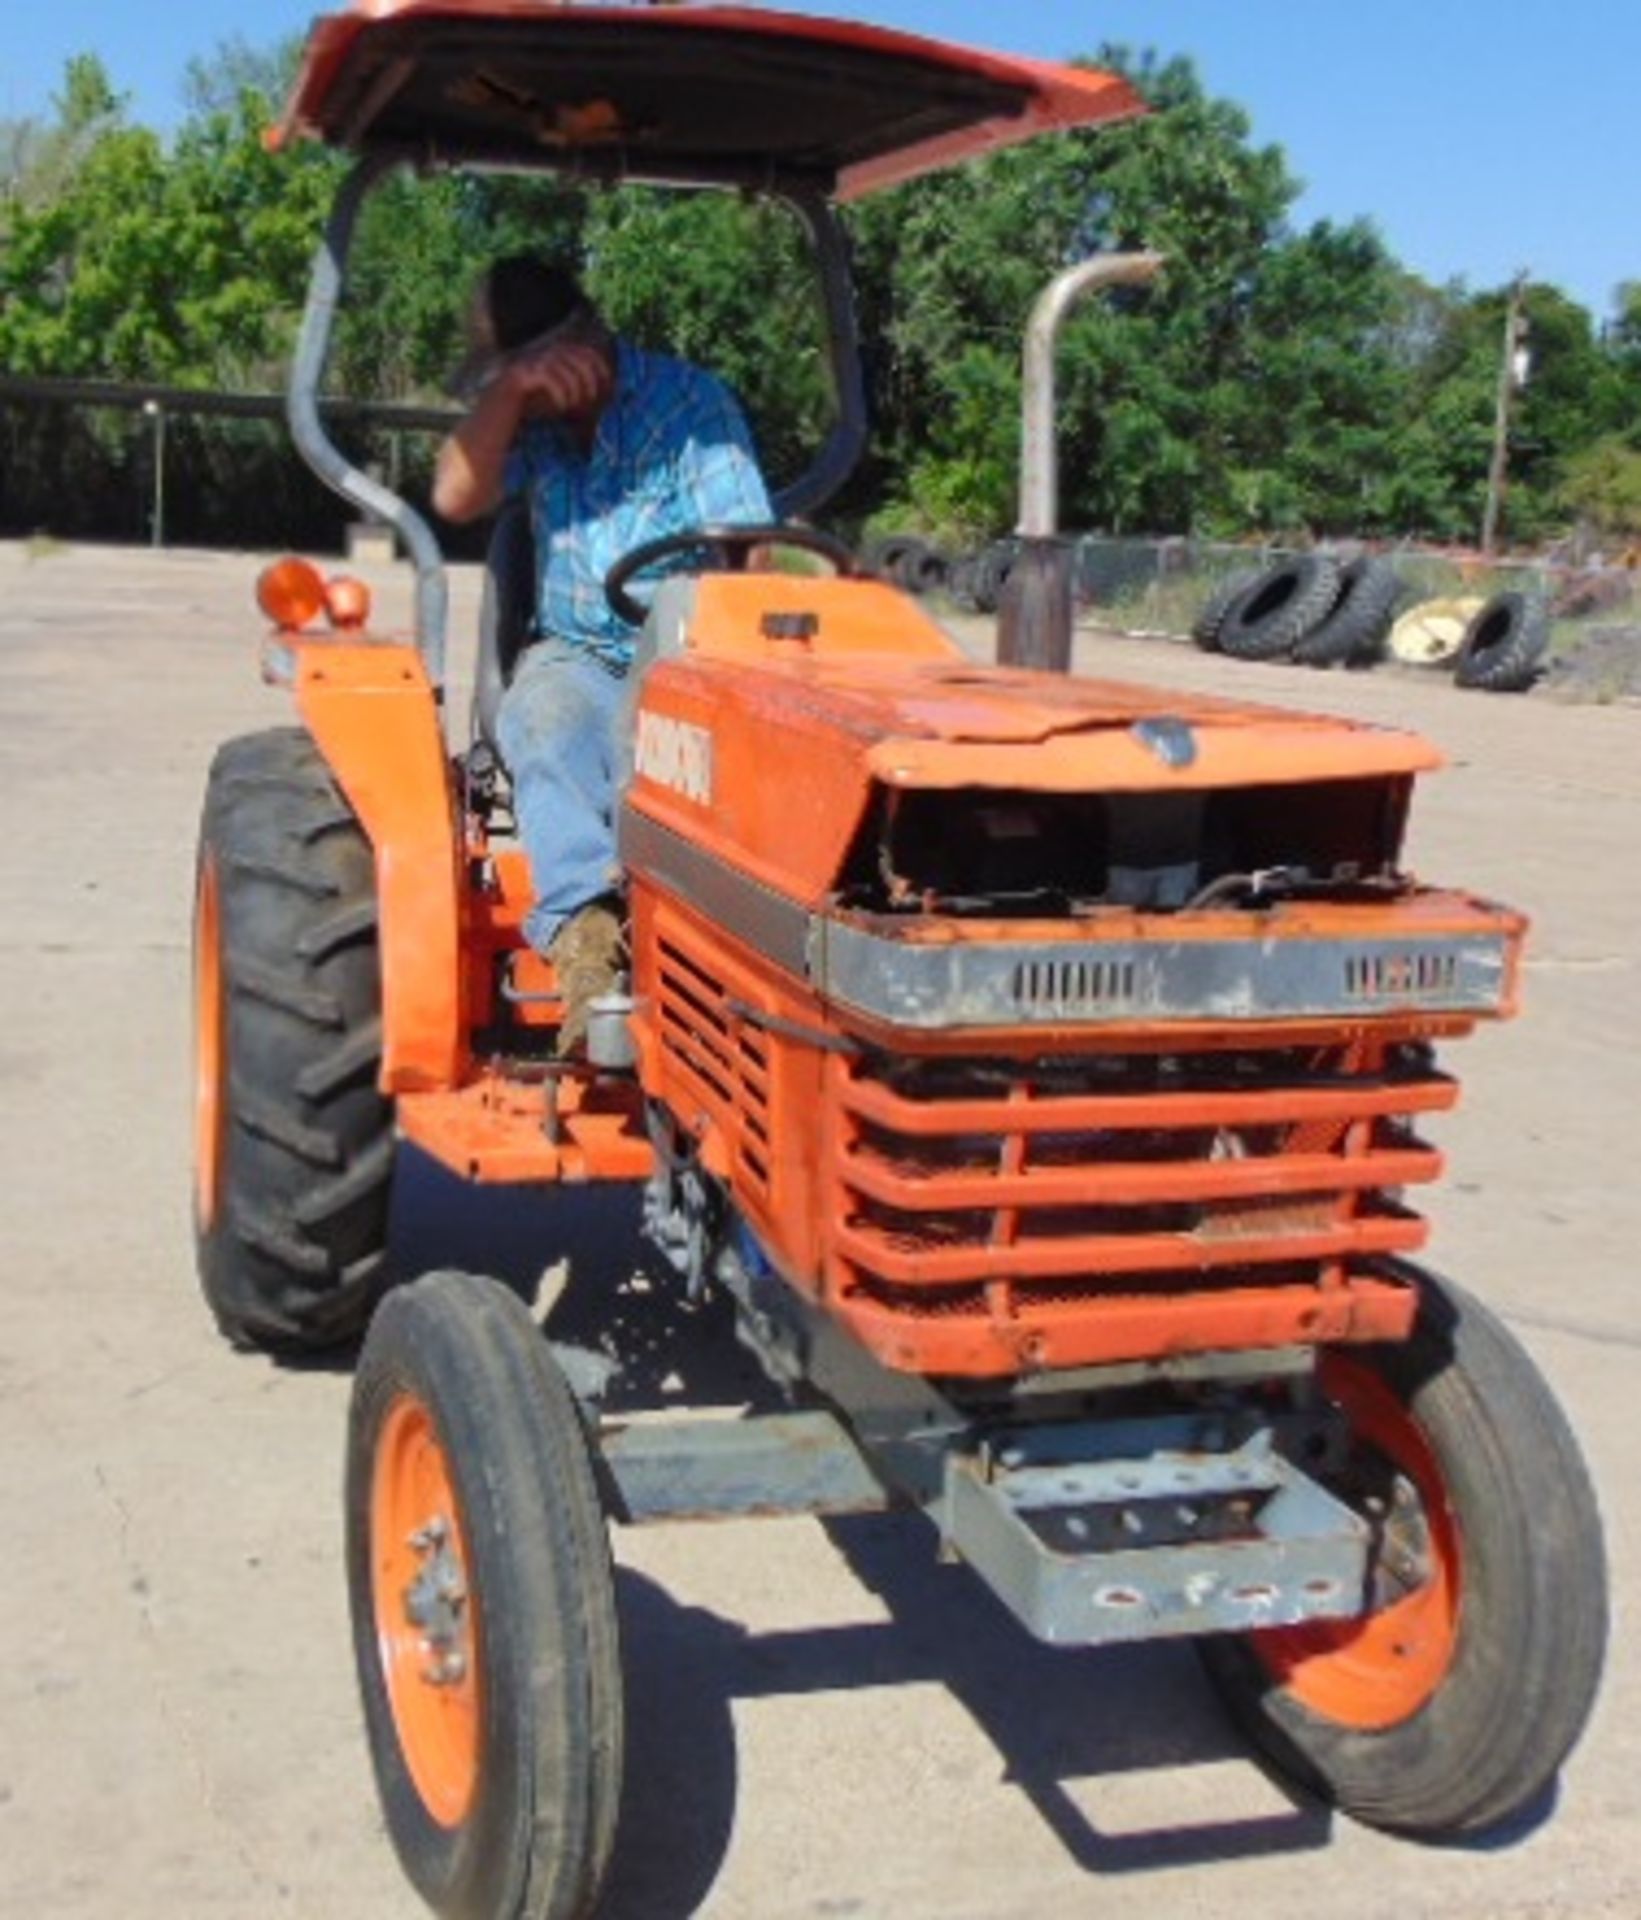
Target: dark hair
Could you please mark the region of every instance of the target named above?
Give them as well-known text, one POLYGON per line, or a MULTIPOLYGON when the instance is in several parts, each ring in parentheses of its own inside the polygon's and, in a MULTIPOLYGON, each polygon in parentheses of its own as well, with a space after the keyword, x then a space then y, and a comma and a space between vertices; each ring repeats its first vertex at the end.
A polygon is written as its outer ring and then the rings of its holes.
POLYGON ((496 349, 504 353, 516 350, 589 307, 588 299, 576 278, 569 271, 532 255, 519 254, 501 258, 490 267, 484 279, 485 302, 496 349))

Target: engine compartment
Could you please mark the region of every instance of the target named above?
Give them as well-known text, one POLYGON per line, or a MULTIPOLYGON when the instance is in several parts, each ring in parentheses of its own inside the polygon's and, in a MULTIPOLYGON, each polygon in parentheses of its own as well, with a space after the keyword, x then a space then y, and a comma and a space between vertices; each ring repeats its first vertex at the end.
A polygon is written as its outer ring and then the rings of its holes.
POLYGON ((982 789, 905 789, 877 782, 839 878, 837 903, 848 910, 885 915, 929 914, 990 919, 1088 917, 1110 907, 1166 914, 1212 907, 1260 910, 1281 899, 1380 900, 1407 892, 1413 883, 1397 866, 1412 788, 1409 780, 1355 779, 1236 788, 1104 793, 982 789))

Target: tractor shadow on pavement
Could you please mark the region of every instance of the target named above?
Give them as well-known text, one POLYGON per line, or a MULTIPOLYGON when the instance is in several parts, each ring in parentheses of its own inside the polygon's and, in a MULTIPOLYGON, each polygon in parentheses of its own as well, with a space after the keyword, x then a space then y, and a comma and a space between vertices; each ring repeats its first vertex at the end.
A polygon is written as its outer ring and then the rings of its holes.
POLYGON ((779 1402, 760 1369, 734 1338, 732 1317, 722 1303, 692 1306, 674 1286, 655 1277, 640 1233, 637 1190, 607 1185, 556 1188, 475 1186, 453 1176, 413 1148, 404 1148, 396 1171, 388 1253, 395 1281, 444 1268, 481 1272, 507 1284, 544 1320, 551 1341, 600 1354, 620 1367, 603 1404, 612 1414, 684 1407, 761 1407, 779 1402))
POLYGON ((603 1920, 683 1920, 707 1902, 734 1825, 737 1765, 732 1709, 735 1700, 935 1683, 949 1690, 997 1750, 1007 1773, 1082 1871, 1106 1876, 1324 1849, 1333 1834, 1330 1810, 1273 1780, 1278 1812, 1119 1832, 1102 1832, 1081 1805, 1072 1784, 1250 1757, 1219 1709, 1188 1649, 1164 1646, 1067 1653, 1034 1644, 965 1570, 936 1563, 932 1531, 914 1518, 875 1516, 825 1522, 832 1543, 855 1575, 889 1608, 886 1622, 756 1634, 709 1610, 681 1606, 645 1577, 623 1569, 618 1577, 628 1686, 629 1746, 622 1823, 603 1920))

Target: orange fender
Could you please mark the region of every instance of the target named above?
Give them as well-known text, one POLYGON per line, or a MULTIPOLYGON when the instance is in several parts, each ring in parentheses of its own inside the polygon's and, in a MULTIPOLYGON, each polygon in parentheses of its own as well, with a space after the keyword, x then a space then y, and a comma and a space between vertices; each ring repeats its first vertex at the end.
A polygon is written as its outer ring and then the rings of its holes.
POLYGON ((410 646, 317 641, 293 645, 294 689, 299 712, 373 846, 377 873, 383 1002, 380 1089, 388 1094, 447 1088, 458 1084, 467 1060, 463 1020, 459 842, 456 804, 435 694, 418 654, 410 646))

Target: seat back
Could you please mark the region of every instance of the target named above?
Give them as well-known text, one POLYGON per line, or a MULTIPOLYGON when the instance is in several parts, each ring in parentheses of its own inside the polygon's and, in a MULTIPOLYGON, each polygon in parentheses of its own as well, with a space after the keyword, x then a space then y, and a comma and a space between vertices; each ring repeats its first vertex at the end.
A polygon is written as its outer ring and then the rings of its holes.
POLYGON ((495 732, 501 701, 523 650, 534 639, 539 587, 533 532, 527 503, 513 500, 502 509, 491 532, 486 556, 473 701, 473 731, 500 758, 495 732))

